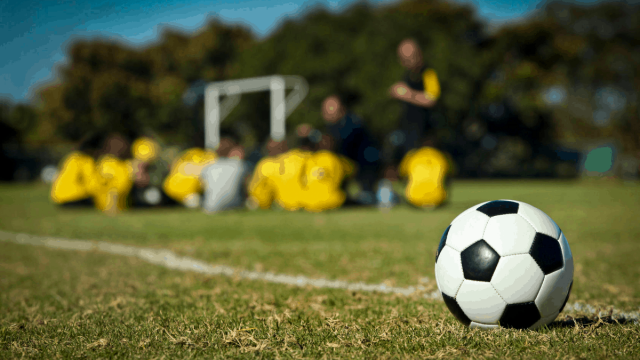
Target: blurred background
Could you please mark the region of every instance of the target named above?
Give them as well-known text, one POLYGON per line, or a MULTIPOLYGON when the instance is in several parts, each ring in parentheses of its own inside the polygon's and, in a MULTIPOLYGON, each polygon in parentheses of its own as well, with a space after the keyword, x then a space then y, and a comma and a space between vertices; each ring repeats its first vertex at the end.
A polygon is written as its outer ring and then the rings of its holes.
MULTIPOLYGON (((88 132, 117 132, 138 136, 143 134, 160 140, 168 160, 181 149, 203 142, 203 85, 208 82, 278 74, 303 76, 309 84, 309 95, 288 119, 288 130, 302 123, 321 126, 320 102, 333 92, 348 94, 349 106, 364 119, 381 144, 392 140, 402 108, 400 103, 387 95, 389 86, 403 77, 404 69, 398 64, 396 49, 402 39, 413 36, 423 48, 425 61, 437 70, 443 94, 433 113, 439 145, 454 161, 456 178, 573 178, 598 175, 637 181, 640 162, 640 110, 638 106, 640 83, 640 5, 634 2, 525 1, 516 6, 507 1, 446 1, 442 0, 347 2, 260 1, 203 3, 91 1, 7 2, 0 5, 0 127, 0 181, 30 181, 55 175, 54 167, 88 132)), ((223 123, 223 130, 238 134, 245 148, 257 148, 269 135, 269 92, 247 95, 223 123)))

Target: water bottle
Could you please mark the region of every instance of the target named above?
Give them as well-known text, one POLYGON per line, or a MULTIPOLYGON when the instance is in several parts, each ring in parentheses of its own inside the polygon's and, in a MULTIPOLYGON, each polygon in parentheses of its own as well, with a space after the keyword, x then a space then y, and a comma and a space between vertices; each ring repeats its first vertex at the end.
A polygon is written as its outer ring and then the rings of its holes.
POLYGON ((395 195, 393 189, 391 181, 385 179, 380 181, 378 188, 377 194, 378 207, 382 210, 388 210, 394 206, 395 195))

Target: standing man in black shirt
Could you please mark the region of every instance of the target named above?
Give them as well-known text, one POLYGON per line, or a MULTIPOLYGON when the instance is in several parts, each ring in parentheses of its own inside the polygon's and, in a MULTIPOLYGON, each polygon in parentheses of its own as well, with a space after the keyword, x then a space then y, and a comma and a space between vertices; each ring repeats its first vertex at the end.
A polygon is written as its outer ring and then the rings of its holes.
MULTIPOLYGON (((393 162, 397 165, 408 151, 422 146, 431 129, 430 119, 431 115, 431 109, 436 103, 440 95, 440 86, 436 72, 425 63, 420 49, 416 41, 411 39, 404 39, 398 47, 398 57, 403 67, 407 69, 404 81, 395 83, 390 89, 390 95, 394 98, 402 101, 404 106, 403 113, 399 125, 399 130, 395 133, 396 138, 391 141, 396 146, 393 156, 393 162)), ((395 173, 393 168, 391 173, 395 173)))

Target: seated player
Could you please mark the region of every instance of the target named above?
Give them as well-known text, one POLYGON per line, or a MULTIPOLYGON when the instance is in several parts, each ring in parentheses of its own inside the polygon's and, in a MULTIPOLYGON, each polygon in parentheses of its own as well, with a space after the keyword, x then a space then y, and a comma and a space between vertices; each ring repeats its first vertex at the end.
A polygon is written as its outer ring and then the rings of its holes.
POLYGON ((266 157, 258 162, 250 179, 247 189, 247 193, 248 197, 247 202, 247 207, 251 209, 255 209, 259 208, 264 209, 269 209, 272 205, 274 201, 276 192, 275 185, 271 179, 272 174, 275 174, 275 168, 276 164, 273 158, 269 157, 266 157))
POLYGON ((270 207, 274 203, 285 210, 294 211, 301 209, 304 205, 302 201, 304 193, 302 181, 302 177, 306 160, 311 156, 312 152, 308 150, 298 149, 294 149, 287 151, 284 142, 276 142, 272 140, 269 143, 274 150, 271 156, 262 159, 256 166, 248 187, 249 202, 251 206, 258 207, 265 209, 270 207), (286 151, 278 156, 272 156, 281 151, 286 151))
POLYGON ((218 154, 212 150, 200 148, 192 148, 183 152, 181 156, 173 162, 170 172, 164 182, 163 187, 164 192, 172 199, 190 208, 195 208, 200 206, 200 195, 203 189, 200 177, 203 168, 214 163, 218 157, 218 154))
POLYGON ((269 140, 266 145, 267 156, 260 159, 257 163, 247 186, 247 207, 251 209, 258 209, 256 208, 266 209, 270 208, 275 199, 276 188, 271 178, 275 176, 277 164, 275 161, 276 157, 287 151, 287 146, 285 141, 281 141, 269 140))
POLYGON ((355 171, 354 165, 348 160, 327 150, 321 150, 316 152, 306 160, 303 175, 303 186, 304 191, 302 201, 305 210, 312 212, 319 212, 337 208, 343 205, 346 199, 346 194, 342 188, 343 181, 348 177, 353 175, 355 171))
POLYGON ((159 204, 162 199, 162 194, 159 189, 150 185, 151 179, 149 172, 149 167, 159 155, 160 149, 159 145, 153 139, 146 137, 140 137, 132 143, 131 150, 133 158, 130 162, 133 172, 135 183, 132 192, 131 206, 136 207, 145 207, 159 204))
POLYGON ((128 196, 133 186, 132 169, 129 162, 124 161, 113 155, 108 154, 101 157, 96 166, 96 175, 93 182, 93 200, 96 207, 100 210, 107 213, 112 214, 122 211, 128 207, 128 196))
POLYGON ((449 171, 449 164, 445 155, 436 149, 431 147, 425 147, 408 152, 401 162, 399 169, 400 176, 407 177, 408 181, 405 191, 405 196, 408 202, 414 206, 422 208, 433 208, 442 205, 447 198, 447 190, 445 185, 449 171))
POLYGON ((92 135, 82 142, 79 149, 69 154, 64 160, 60 168, 58 175, 52 185, 50 196, 53 202, 62 206, 93 206, 91 183, 95 175, 95 163, 94 156, 99 146, 98 144, 101 140, 99 135, 92 135))
POLYGON ((201 175, 201 179, 204 189, 204 198, 202 207, 206 212, 213 213, 241 207, 245 205, 245 181, 249 172, 249 166, 244 159, 244 148, 241 146, 236 146, 228 151, 228 156, 219 158, 212 164, 204 168, 201 175))
POLYGON ((292 149, 280 155, 274 159, 274 166, 272 166, 271 180, 275 188, 274 200, 277 205, 286 210, 291 211, 295 211, 300 209, 304 206, 302 201, 304 194, 301 181, 306 161, 311 156, 312 152, 300 149, 292 149))
POLYGON ((134 182, 134 171, 131 162, 123 159, 129 147, 125 138, 119 134, 110 134, 105 143, 103 151, 104 155, 99 158, 95 168, 95 175, 92 180, 91 185, 94 205, 100 210, 110 214, 114 214, 123 210, 128 207, 128 197, 134 182))
POLYGON ((214 163, 203 169, 201 177, 204 188, 204 197, 202 208, 207 212, 212 213, 239 208, 244 206, 246 202, 246 183, 250 174, 250 164, 244 160, 245 155, 243 147, 238 145, 230 150, 227 157, 221 157, 214 163))

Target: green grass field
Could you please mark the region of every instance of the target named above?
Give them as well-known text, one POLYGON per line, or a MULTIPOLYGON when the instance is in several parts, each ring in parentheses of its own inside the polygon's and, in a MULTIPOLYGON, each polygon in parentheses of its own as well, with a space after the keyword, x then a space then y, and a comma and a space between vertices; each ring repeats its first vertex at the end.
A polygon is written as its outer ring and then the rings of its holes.
MULTIPOLYGON (((408 296, 299 287, 169 270, 138 259, 95 252, 77 252, 0 242, 0 359, 27 357, 42 358, 388 358, 640 358, 640 324, 618 323, 575 312, 563 313, 550 327, 537 331, 498 330, 494 331, 471 330, 459 324, 440 301, 408 296)), ((640 305, 640 186, 602 180, 585 182, 488 181, 455 183, 449 207, 427 213, 400 206, 385 214, 375 209, 351 209, 317 214, 268 211, 238 211, 213 216, 183 209, 135 210, 111 218, 95 211, 58 209, 48 202, 48 189, 41 185, 0 185, 0 230, 166 249, 211 263, 242 269, 399 286, 423 285, 426 291, 435 291, 434 254, 443 230, 456 215, 476 203, 496 199, 515 199, 527 202, 547 212, 560 226, 570 242, 576 265, 571 302, 586 303, 602 310, 639 311, 640 305)))

